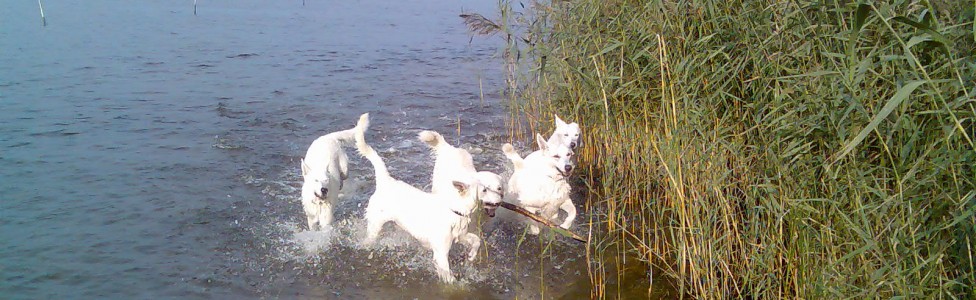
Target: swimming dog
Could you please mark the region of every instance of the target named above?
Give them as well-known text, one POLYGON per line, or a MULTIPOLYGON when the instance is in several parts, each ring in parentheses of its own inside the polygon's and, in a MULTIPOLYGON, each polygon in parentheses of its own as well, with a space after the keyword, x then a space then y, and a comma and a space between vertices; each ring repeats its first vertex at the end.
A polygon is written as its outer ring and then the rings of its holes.
POLYGON ((316 231, 321 230, 323 226, 331 224, 333 217, 333 210, 338 198, 339 192, 343 185, 343 181, 348 177, 348 160, 342 146, 355 144, 354 136, 356 132, 364 131, 369 127, 368 120, 361 117, 355 128, 331 133, 322 136, 313 141, 301 162, 301 169, 303 178, 302 193, 302 204, 307 218, 309 230, 316 231))
MULTIPOLYGON (((574 167, 572 160, 573 153, 566 144, 550 143, 537 133, 536 138, 539 149, 539 155, 523 158, 515 151, 513 146, 507 143, 503 145, 502 150, 506 157, 512 162, 514 171, 508 182, 505 197, 506 201, 521 206, 531 212, 553 221, 558 218, 558 213, 560 209, 566 212, 567 216, 560 226, 565 229, 569 229, 576 217, 576 208, 570 197, 571 188, 567 180, 574 167)), ((534 223, 529 223, 530 234, 538 234, 541 229, 534 223)))
POLYGON ((482 188, 477 191, 479 199, 481 199, 485 213, 489 217, 494 217, 495 211, 502 201, 503 191, 502 180, 500 176, 494 173, 486 171, 478 171, 474 168, 472 157, 468 151, 453 146, 446 142, 442 135, 434 131, 427 130, 419 133, 418 138, 429 146, 435 156, 435 163, 433 172, 431 189, 432 193, 439 193, 444 192, 457 193, 452 184, 453 179, 462 176, 476 176, 482 188))
POLYGON ((384 224, 392 221, 410 234, 433 252, 433 259, 438 276, 443 282, 452 283, 455 279, 451 272, 448 255, 454 241, 469 245, 468 260, 474 260, 481 243, 480 237, 467 231, 471 220, 470 215, 477 210, 480 203, 477 191, 480 187, 476 179, 468 176, 461 176, 450 179, 454 192, 442 191, 438 193, 428 193, 394 178, 390 175, 382 158, 365 142, 364 133, 360 131, 355 136, 357 149, 361 155, 368 159, 374 167, 376 187, 368 202, 365 213, 367 224, 367 232, 363 244, 370 245, 375 242, 384 224))

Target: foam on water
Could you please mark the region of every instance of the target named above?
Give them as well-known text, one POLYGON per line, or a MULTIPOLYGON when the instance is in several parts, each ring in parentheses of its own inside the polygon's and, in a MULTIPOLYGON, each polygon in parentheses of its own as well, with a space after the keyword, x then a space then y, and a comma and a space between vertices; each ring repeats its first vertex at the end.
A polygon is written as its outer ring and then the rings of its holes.
POLYGON ((330 225, 323 226, 320 231, 300 231, 298 226, 295 224, 282 224, 285 226, 292 229, 292 236, 288 242, 297 246, 302 250, 301 253, 306 257, 309 255, 317 254, 327 249, 333 240, 334 228, 330 225))

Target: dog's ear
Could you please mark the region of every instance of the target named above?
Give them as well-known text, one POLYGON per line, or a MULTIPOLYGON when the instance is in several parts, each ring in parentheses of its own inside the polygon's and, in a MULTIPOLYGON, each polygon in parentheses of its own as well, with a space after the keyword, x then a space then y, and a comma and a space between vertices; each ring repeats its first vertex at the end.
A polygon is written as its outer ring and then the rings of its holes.
POLYGON ((548 146, 547 141, 542 135, 537 133, 536 136, 536 140, 538 147, 539 145, 539 150, 546 151, 548 150, 548 146))
POLYGON ((466 192, 468 188, 468 185, 462 182, 457 181, 453 181, 452 183, 457 190, 458 190, 459 194, 464 195, 466 192))
POLYGON ((305 162, 304 159, 301 159, 301 166, 302 176, 305 177, 307 176, 310 171, 308 166, 305 162))
POLYGON ((555 124, 557 128, 564 127, 567 125, 557 114, 554 114, 555 120, 555 124))

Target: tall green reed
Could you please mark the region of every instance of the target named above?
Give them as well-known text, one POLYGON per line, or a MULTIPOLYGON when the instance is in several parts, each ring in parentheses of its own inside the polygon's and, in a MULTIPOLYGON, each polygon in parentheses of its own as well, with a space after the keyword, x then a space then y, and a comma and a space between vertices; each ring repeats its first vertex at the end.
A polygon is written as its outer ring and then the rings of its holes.
MULTIPOLYGON (((527 122, 529 132, 548 129, 550 114, 557 112, 584 125, 584 146, 579 153, 582 177, 591 194, 584 206, 601 232, 590 239, 588 252, 596 256, 610 248, 622 249, 663 270, 664 275, 677 282, 680 294, 701 298, 775 297, 972 297, 976 281, 973 245, 976 234, 976 152, 973 141, 976 115, 973 4, 944 1, 911 1, 846 3, 811 1, 612 1, 580 0, 531 4, 522 21, 502 28, 518 27, 533 42, 521 48, 528 59, 516 59, 510 70, 520 81, 510 86, 517 119, 527 122)), ((615 283, 613 267, 593 258, 590 270, 595 296, 608 296, 606 285, 615 283)))

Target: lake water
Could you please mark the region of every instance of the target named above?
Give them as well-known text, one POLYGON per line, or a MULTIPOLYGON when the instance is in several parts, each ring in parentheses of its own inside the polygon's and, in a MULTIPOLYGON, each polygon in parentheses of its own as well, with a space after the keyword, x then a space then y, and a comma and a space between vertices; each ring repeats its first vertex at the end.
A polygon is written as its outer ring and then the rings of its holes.
POLYGON ((43 1, 48 25, 42 26, 36 1, 7 1, 0 9, 0 299, 291 298, 529 298, 584 297, 589 293, 584 246, 563 238, 552 242, 522 235, 521 229, 500 230, 487 237, 484 248, 493 253, 472 263, 464 260, 460 250, 452 251, 452 266, 461 283, 455 287, 439 284, 428 252, 406 234, 390 227, 375 247, 359 247, 365 225, 361 214, 372 188, 372 166, 351 152, 351 177, 337 210, 337 225, 323 232, 306 232, 300 202, 299 160, 316 136, 353 126, 359 114, 371 111, 372 123, 367 139, 381 152, 395 176, 421 187, 428 185, 433 164, 426 147, 414 137, 421 128, 440 131, 454 144, 474 149, 477 166, 504 173, 507 165, 497 148, 506 141, 507 102, 500 95, 504 76, 498 54, 501 39, 469 36, 458 14, 465 10, 493 16, 495 1, 319 1, 201 0, 194 17, 192 1, 43 1))

